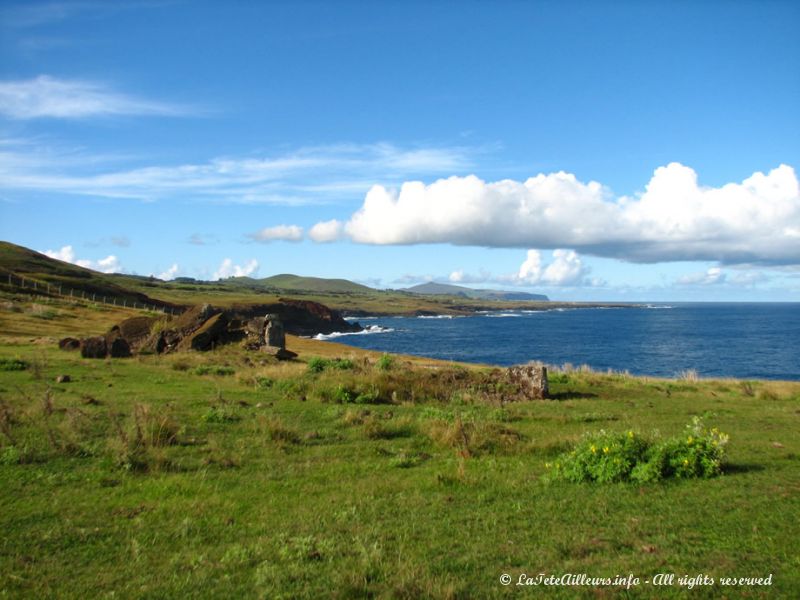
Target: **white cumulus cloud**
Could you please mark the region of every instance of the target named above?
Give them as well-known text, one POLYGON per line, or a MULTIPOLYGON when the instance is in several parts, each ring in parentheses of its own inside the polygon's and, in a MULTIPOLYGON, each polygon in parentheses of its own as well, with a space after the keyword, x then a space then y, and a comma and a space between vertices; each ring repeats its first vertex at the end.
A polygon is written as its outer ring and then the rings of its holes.
POLYGON ((162 280, 167 281, 174 279, 178 274, 180 270, 178 264, 174 263, 171 267, 157 276, 157 278, 162 280))
POLYGON ((95 261, 87 259, 78 259, 72 245, 67 245, 58 250, 47 250, 42 253, 49 257, 103 273, 118 273, 124 271, 118 258, 114 255, 110 255, 104 258, 95 261))
MULTIPOLYGON (((642 193, 632 197, 615 197, 608 188, 597 182, 582 183, 572 174, 562 172, 538 175, 523 182, 508 180, 487 183, 475 176, 443 178, 427 185, 418 181, 405 182, 397 191, 376 184, 367 193, 361 208, 346 222, 345 231, 356 242, 371 244, 402 244, 445 243, 488 247, 571 248, 580 253, 646 263, 685 260, 711 260, 726 264, 745 263, 771 265, 800 264, 800 185, 793 167, 782 165, 765 174, 759 172, 739 183, 729 183, 717 188, 700 186, 695 171, 677 162, 657 169, 642 193)), ((568 279, 574 271, 574 260, 564 253, 548 275, 554 280, 568 279)), ((525 268, 534 273, 534 263, 525 268)))
POLYGON ((274 241, 281 241, 298 242, 303 239, 303 229, 295 225, 279 225, 275 226, 269 227, 260 230, 247 236, 255 241, 266 243, 274 241))
POLYGON ((222 262, 219 268, 215 272, 212 277, 213 280, 217 280, 232 277, 246 277, 257 273, 259 266, 257 259, 252 259, 244 265, 235 265, 231 258, 225 258, 222 262))
POLYGON ((188 111, 184 108, 138 98, 119 93, 100 83, 84 81, 58 79, 50 76, 43 75, 30 80, 0 82, 0 113, 9 118, 23 120, 38 118, 60 118, 69 119, 99 116, 130 115, 161 115, 178 116, 188 111))
POLYGON ((532 285, 542 285, 561 286, 578 285, 584 283, 588 270, 582 263, 577 253, 571 250, 557 249, 552 252, 552 261, 546 265, 542 265, 541 253, 537 250, 528 250, 526 258, 520 267, 516 279, 517 283, 532 285))
POLYGON ((336 241, 341 238, 343 231, 343 224, 339 221, 334 219, 329 221, 319 222, 312 227, 309 231, 309 236, 314 242, 321 243, 326 243, 336 241))

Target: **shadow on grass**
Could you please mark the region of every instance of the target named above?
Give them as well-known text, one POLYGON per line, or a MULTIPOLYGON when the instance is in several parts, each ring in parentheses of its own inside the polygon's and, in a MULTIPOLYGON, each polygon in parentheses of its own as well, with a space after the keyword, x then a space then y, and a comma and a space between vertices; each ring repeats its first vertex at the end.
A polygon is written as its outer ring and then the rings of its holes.
POLYGON ((728 475, 742 474, 746 473, 757 472, 765 470, 765 467, 759 464, 745 463, 729 463, 722 466, 722 470, 723 474, 728 475))
POLYGON ((568 391, 563 392, 553 393, 549 395, 548 399, 561 401, 565 400, 580 399, 585 399, 594 398, 598 397, 598 394, 588 392, 568 391))

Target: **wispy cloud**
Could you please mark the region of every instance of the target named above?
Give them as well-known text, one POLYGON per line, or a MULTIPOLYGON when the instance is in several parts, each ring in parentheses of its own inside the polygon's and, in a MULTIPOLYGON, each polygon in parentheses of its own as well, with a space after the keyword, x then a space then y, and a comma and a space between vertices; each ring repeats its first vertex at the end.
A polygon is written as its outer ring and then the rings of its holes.
POLYGON ((123 11, 150 8, 156 8, 168 5, 169 1, 161 0, 138 0, 134 2, 83 1, 75 0, 68 1, 40 2, 21 2, 0 8, 0 22, 3 27, 23 30, 46 26, 64 21, 83 17, 95 19, 115 15, 123 11))
POLYGON ((211 234, 193 233, 189 237, 187 241, 188 244, 199 246, 213 245, 218 243, 219 239, 215 235, 211 234))
POLYGON ((404 148, 385 143, 360 145, 348 144, 306 147, 276 155, 212 158, 206 162, 174 165, 152 165, 126 169, 110 169, 105 158, 25 140, 0 140, 0 175, 5 189, 19 192, 41 191, 110 198, 124 198, 150 201, 191 196, 195 200, 229 203, 304 205, 334 202, 362 197, 377 181, 390 186, 409 177, 433 176, 454 171, 463 171, 473 166, 472 156, 482 150, 468 147, 404 148))
POLYGON ((8 6, 0 10, 0 17, 5 27, 20 28, 31 28, 61 21, 87 10, 94 10, 110 3, 88 2, 46 2, 44 3, 28 3, 8 6))
POLYGON ((266 243, 278 241, 300 242, 303 238, 303 229, 295 225, 276 225, 278 226, 267 227, 253 233, 246 236, 256 242, 266 243))
POLYGON ((42 75, 34 79, 18 81, 0 81, 0 114, 13 120, 24 120, 42 118, 71 119, 84 119, 94 117, 125 116, 184 116, 198 113, 197 109, 135 97, 113 90, 109 86, 96 82, 58 79, 47 75, 42 75))

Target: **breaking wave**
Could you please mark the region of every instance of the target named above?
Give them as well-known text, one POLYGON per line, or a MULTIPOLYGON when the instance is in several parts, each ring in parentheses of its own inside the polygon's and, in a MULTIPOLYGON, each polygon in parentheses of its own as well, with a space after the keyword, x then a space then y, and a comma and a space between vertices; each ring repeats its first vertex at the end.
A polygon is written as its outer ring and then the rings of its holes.
POLYGON ((311 339, 320 340, 329 340, 345 336, 362 335, 381 333, 387 333, 395 331, 394 328, 384 327, 376 325, 370 325, 361 331, 355 332, 333 332, 329 334, 317 334, 311 339))

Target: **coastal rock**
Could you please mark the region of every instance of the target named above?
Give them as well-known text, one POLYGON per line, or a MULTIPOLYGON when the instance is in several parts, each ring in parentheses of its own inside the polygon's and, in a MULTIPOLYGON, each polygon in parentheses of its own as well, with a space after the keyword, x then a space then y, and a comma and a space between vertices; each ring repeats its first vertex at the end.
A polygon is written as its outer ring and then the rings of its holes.
POLYGON ((511 383, 519 388, 520 394, 526 399, 545 399, 549 397, 549 389, 547 372, 547 368, 543 365, 539 363, 528 363, 530 364, 510 367, 507 372, 507 376, 511 383))

